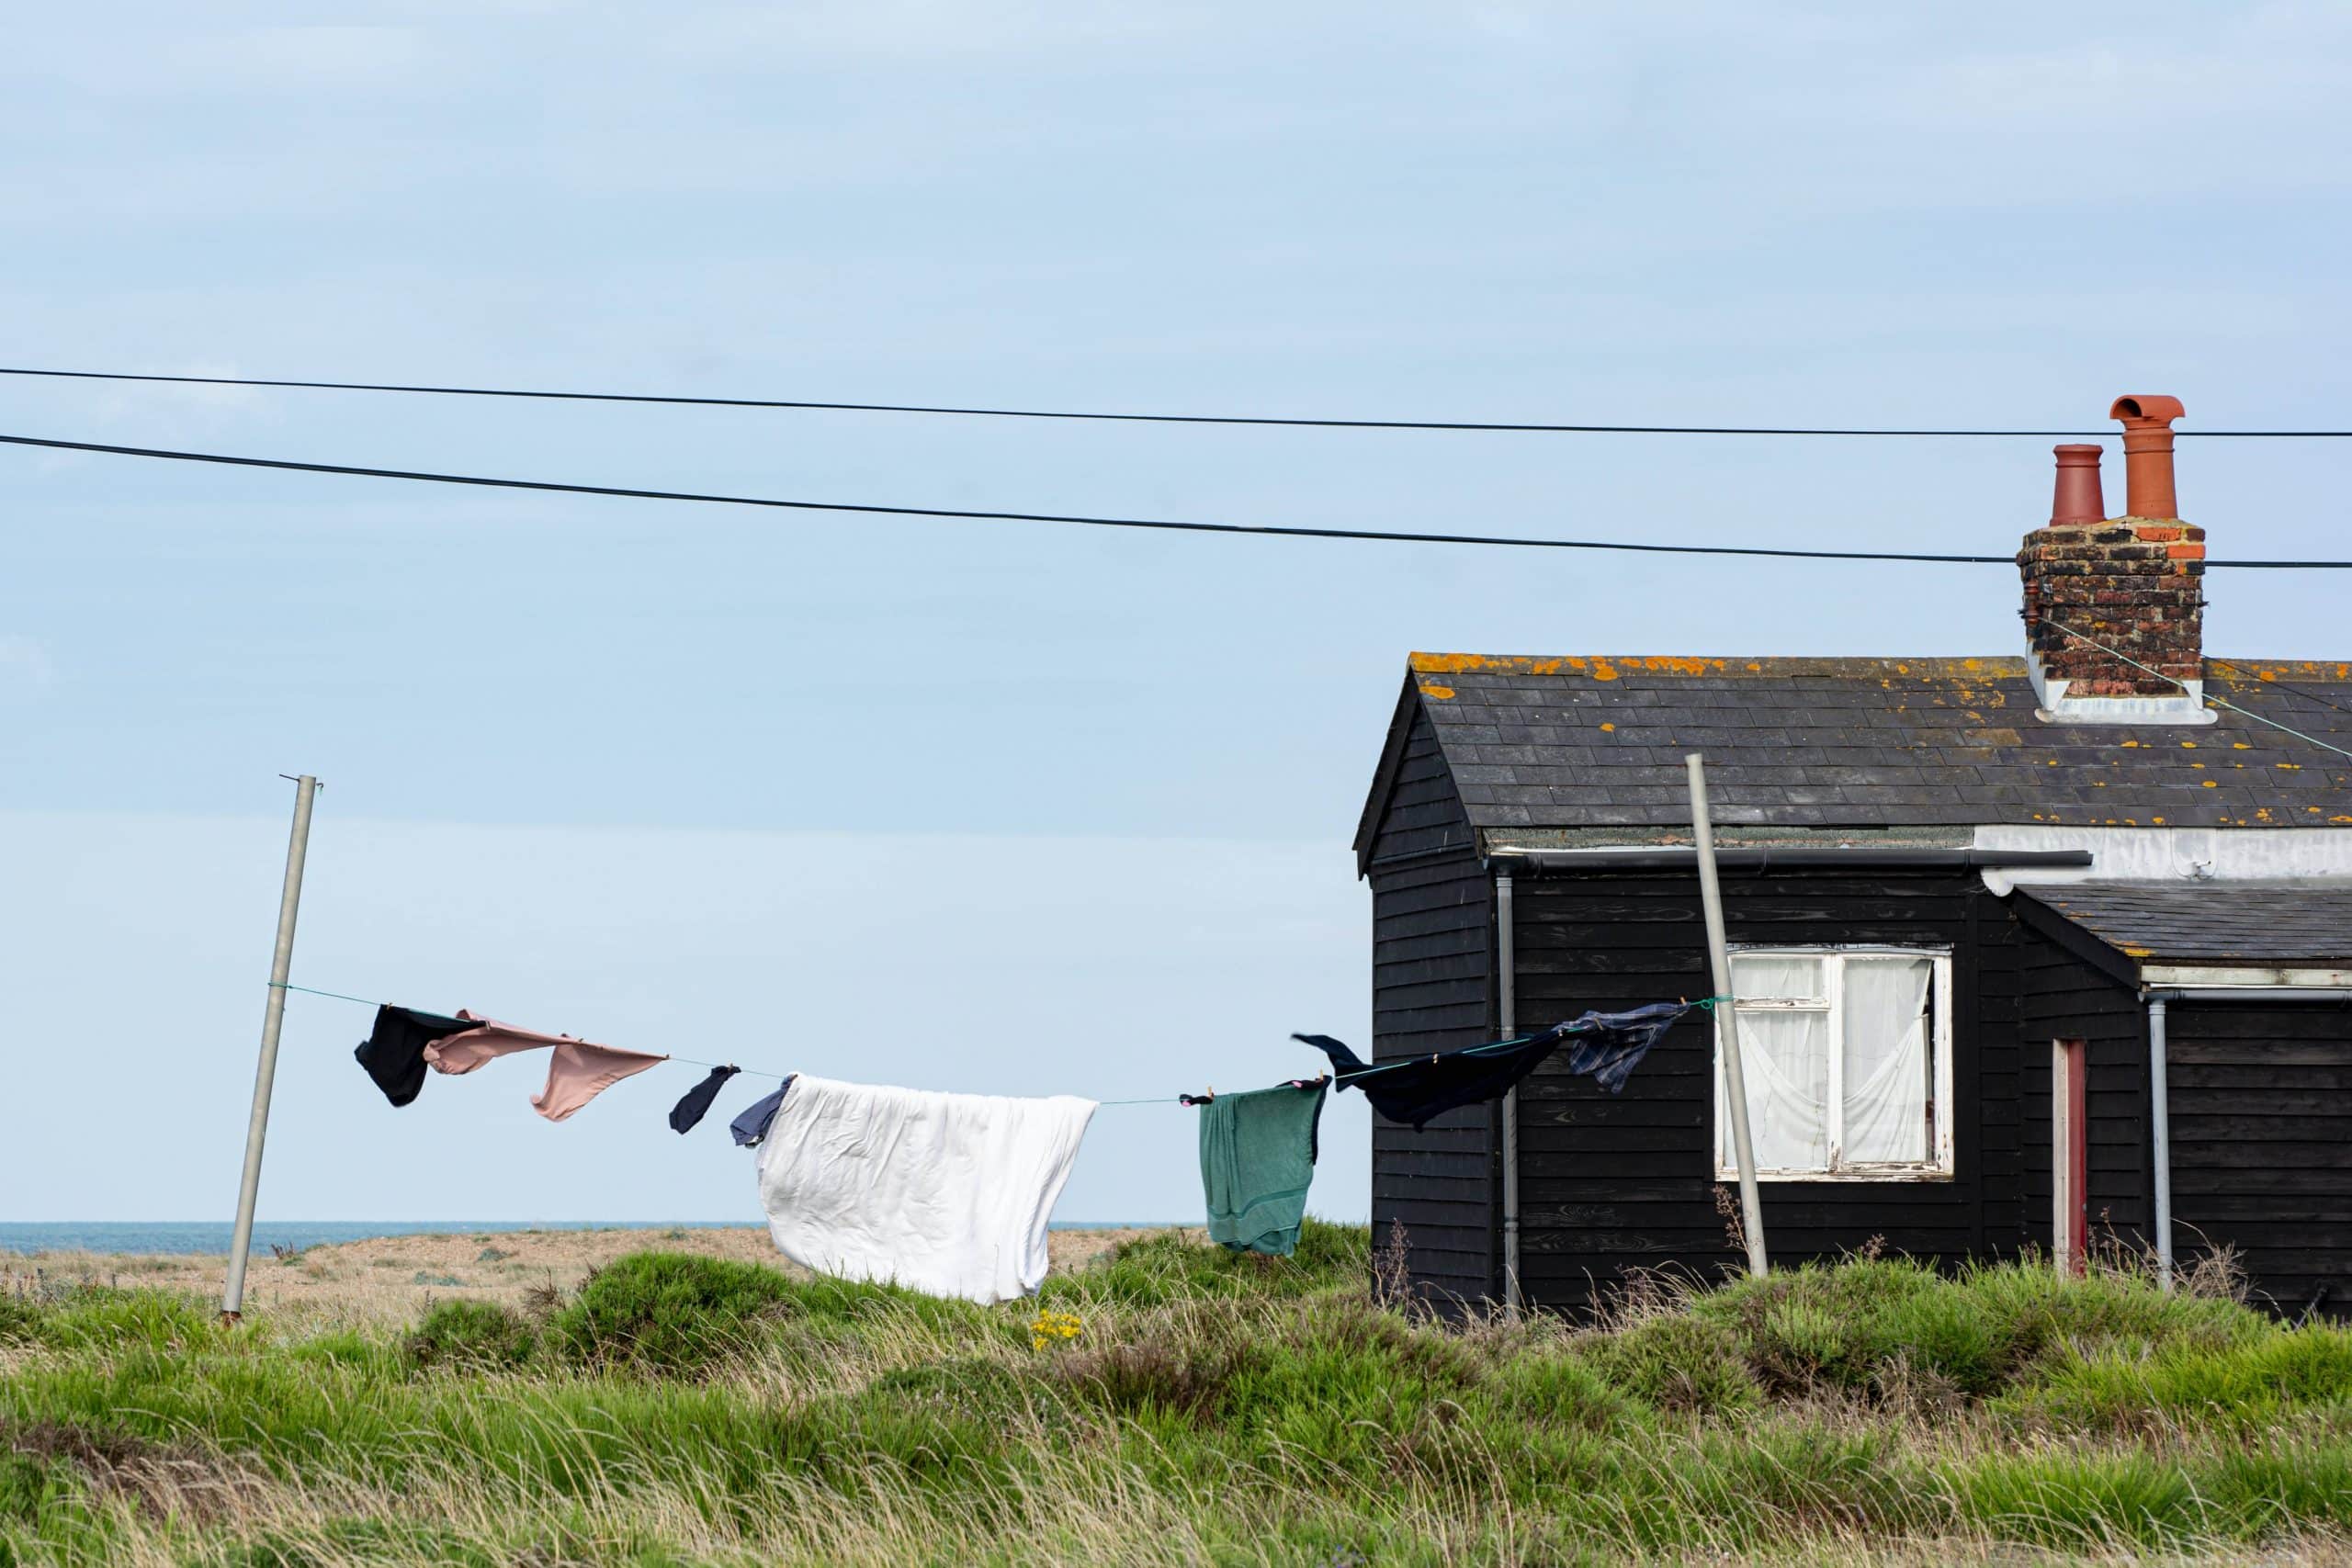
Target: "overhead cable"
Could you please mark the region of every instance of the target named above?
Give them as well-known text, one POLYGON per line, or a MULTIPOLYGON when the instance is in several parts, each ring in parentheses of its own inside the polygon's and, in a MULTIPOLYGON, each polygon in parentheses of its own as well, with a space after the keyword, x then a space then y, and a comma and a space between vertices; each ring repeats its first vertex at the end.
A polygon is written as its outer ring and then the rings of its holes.
MULTIPOLYGON (((158 384, 413 394, 435 396, 699 407, 888 413, 1050 421, 1447 432, 1672 435, 2011 438, 2094 439, 2117 434, 2111 430, 1702 425, 1295 417, 1075 411, 958 405, 555 390, 448 385, 114 372, 0 367, 0 376, 158 384)), ((2178 435, 2214 438, 2348 438, 2352 430, 2183 430, 2178 435)))
MULTIPOLYGON (((389 468, 6 434, 0 434, 0 445, 230 467, 505 490, 799 511, 958 520, 1034 522, 1096 527, 1223 535, 1678 555, 1945 564, 2014 565, 2014 557, 1718 545, 1685 545, 1448 533, 1224 523, 774 498, 389 468)), ((2209 560, 2208 568, 2352 570, 2352 560, 2209 560)))
POLYGON ((2305 686, 2281 680, 2271 674, 2251 671, 2237 663, 2206 655, 2206 663, 2304 698, 2311 702, 2352 716, 2352 706, 2331 699, 2305 686))
POLYGON ((1685 546, 1609 541, 1204 522, 784 499, 468 475, 334 464, 0 434, 0 445, 276 470, 520 491, 791 510, 930 518, 1048 523, 1109 528, 1310 538, 1676 554, 1923 562, 1944 564, 2012 564, 2008 557, 1825 550, 1734 546, 1685 546))
MULTIPOLYGON (((2309 734, 2254 710, 2216 696, 2207 691, 2202 693, 2202 700, 2210 707, 2227 710, 2284 732, 2318 748, 2351 759, 2352 750, 2309 734)), ((2045 615, 2041 619, 2060 631, 2105 652, 2136 669, 2180 687, 2185 694, 2188 690, 2186 683, 2154 668, 2094 637, 2057 622, 2045 615)))

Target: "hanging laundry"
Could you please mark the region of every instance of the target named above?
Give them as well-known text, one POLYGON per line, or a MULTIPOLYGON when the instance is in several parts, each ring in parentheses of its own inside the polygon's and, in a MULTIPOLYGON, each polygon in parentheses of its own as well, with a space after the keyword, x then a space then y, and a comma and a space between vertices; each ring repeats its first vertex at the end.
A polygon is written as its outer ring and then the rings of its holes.
POLYGON ((1606 1014, 1589 1010, 1560 1027, 1567 1035, 1568 1067, 1571 1074, 1589 1077, 1611 1094, 1621 1093, 1631 1074, 1663 1034, 1690 1010, 1691 1003, 1657 1002, 1619 1013, 1606 1014))
POLYGON ((1525 1038, 1380 1065, 1364 1064, 1347 1045, 1329 1036, 1299 1034, 1293 1037, 1323 1052, 1331 1061, 1340 1089, 1358 1088, 1382 1116, 1419 1128, 1446 1111, 1498 1097, 1510 1089, 1569 1040, 1577 1043, 1570 1058, 1571 1072, 1589 1073, 1611 1092, 1621 1092, 1626 1078, 1663 1032, 1689 1010, 1689 1003, 1654 1003, 1619 1014, 1589 1012, 1525 1038))
POLYGON ((819 1272, 989 1303, 1029 1294, 1042 1283, 1047 1268, 1046 1226, 1097 1102, 1067 1095, 1039 1099, 933 1092, 846 1083, 803 1074, 797 1077, 758 1158, 759 1187, 774 1240, 786 1256, 819 1272))
POLYGON ((741 1069, 731 1065, 712 1068, 707 1077, 691 1089, 677 1101, 669 1113, 668 1122, 673 1130, 682 1134, 689 1132, 703 1120, 719 1091, 741 1069))
POLYGON ((1262 1090, 1216 1095, 1202 1105, 1199 1145, 1210 1239, 1232 1250, 1288 1257, 1295 1251, 1318 1150, 1319 1116, 1328 1094, 1328 1084, 1319 1080, 1310 1085, 1288 1084, 1262 1090))
POLYGON ((748 1147, 757 1145, 766 1137, 771 1123, 794 1081, 794 1076, 787 1075, 776 1089, 739 1114, 730 1124, 730 1134, 736 1145, 748 1147))
POLYGON ((530 1100, 534 1108, 549 1121, 560 1122, 570 1117, 610 1085, 670 1059, 666 1056, 589 1043, 574 1037, 539 1033, 486 1019, 461 1009, 458 1017, 469 1025, 467 1032, 433 1042, 424 1048, 424 1058, 436 1071, 454 1075, 469 1073, 498 1057, 526 1051, 552 1048, 546 1087, 530 1100))
POLYGON ((425 1049, 433 1041, 473 1028, 469 1021, 384 1004, 379 1008, 371 1035, 356 1048, 354 1055, 394 1108, 406 1106, 418 1097, 426 1076, 425 1049))

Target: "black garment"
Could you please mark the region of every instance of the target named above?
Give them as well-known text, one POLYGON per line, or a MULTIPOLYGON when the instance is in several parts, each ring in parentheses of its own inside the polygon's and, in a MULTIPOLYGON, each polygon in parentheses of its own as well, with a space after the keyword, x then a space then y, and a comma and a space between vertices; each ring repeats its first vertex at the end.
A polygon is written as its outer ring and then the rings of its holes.
POLYGON ((1630 1076, 1657 1040, 1690 1010, 1690 1004, 1659 1002, 1611 1015, 1589 1011, 1559 1027, 1568 1037, 1569 1072, 1592 1077, 1597 1084, 1612 1094, 1620 1093, 1630 1076))
POLYGON ((736 1117, 730 1124, 730 1135, 739 1146, 754 1146, 763 1141, 794 1079, 792 1076, 786 1076, 775 1092, 755 1102, 736 1117))
POLYGON ((1340 1042, 1327 1036, 1299 1034, 1293 1037, 1319 1049, 1331 1060, 1340 1088, 1357 1087, 1383 1117, 1419 1128, 1446 1111, 1498 1097, 1510 1089, 1566 1043, 1573 1042, 1570 1072, 1590 1075, 1611 1093, 1620 1092, 1627 1077, 1657 1039, 1689 1010, 1686 1003, 1657 1003, 1617 1015, 1590 1012, 1526 1038, 1371 1066, 1340 1042))
POLYGON ((430 1043, 479 1027, 477 1023, 388 1005, 380 1005, 370 1037, 356 1047, 354 1055, 394 1108, 406 1106, 419 1095, 428 1071, 423 1052, 430 1043))
POLYGON ((692 1130, 705 1117, 720 1089, 741 1070, 732 1065, 713 1068, 706 1078, 688 1090, 669 1112, 668 1122, 674 1131, 682 1134, 692 1130))
POLYGON ((1325 1035, 1294 1035, 1330 1057, 1340 1089, 1359 1088, 1381 1116, 1421 1129, 1430 1120, 1450 1110, 1498 1097, 1510 1089, 1559 1047, 1559 1037, 1552 1031, 1530 1039, 1447 1053, 1371 1067, 1340 1042, 1325 1035))

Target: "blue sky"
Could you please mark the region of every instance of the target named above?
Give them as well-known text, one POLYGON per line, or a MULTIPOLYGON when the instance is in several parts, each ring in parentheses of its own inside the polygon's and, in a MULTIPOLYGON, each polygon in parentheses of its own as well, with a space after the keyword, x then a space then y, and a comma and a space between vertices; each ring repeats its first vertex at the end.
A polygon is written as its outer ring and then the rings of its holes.
MULTIPOLYGON (((17 19, 0 72, 0 360, 21 365, 1186 412, 1687 423, 1899 423, 2094 427, 2117 392, 2174 392, 2205 426, 2346 426, 2346 16, 2326 5, 1895 7, 865 5, 776 7, 387 5, 314 27, 265 6, 79 8, 17 19)), ((2018 646, 2015 577, 2002 569, 1795 565, 1104 534, 1034 525, 797 516, 227 471, 0 451, 0 978, 8 981, 0 1217, 208 1218, 231 1205, 284 829, 285 771, 326 777, 296 979, 665 1050, 938 1087, 1143 1095, 1306 1071, 1290 1030, 1367 1032, 1367 904, 1346 848, 1408 650, 1999 654, 2018 646)), ((2047 512, 2050 443, 1718 441, 1075 425, 0 382, 0 432, 600 482, 876 502, 1300 524, 2004 553, 2047 512)), ((287 1217, 756 1217, 749 1170, 721 1138, 673 1139, 659 1118, 689 1069, 639 1078, 561 1128, 529 1114, 526 1067, 442 1082, 396 1117, 346 1060, 365 1012, 308 998, 293 1008, 263 1211, 287 1217)), ((2336 445, 2183 442, 2180 495, 2219 556, 2345 555, 2336 445)), ((1182 1217, 1199 1204, 1189 1124, 1175 1110, 1104 1111, 1062 1209, 1068 1218, 1182 1217)), ((2336 583, 2281 574, 2215 574, 2208 644, 2222 654, 2343 655, 2336 583)), ((1364 1212, 1365 1120, 1337 1100, 1317 1204, 1364 1212)))

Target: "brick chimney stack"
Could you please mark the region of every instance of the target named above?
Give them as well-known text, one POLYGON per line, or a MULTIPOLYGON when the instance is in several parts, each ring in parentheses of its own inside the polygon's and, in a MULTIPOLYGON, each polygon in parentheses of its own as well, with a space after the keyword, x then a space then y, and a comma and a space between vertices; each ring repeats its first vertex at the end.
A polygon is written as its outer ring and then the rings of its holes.
POLYGON ((2142 395, 2117 399, 2109 413, 2124 424, 2128 513, 2104 520, 2097 446, 2059 446, 2053 513, 2049 525, 2026 535, 2019 556, 2029 649, 2048 707, 2074 708, 2082 698, 2179 698, 2202 692, 2201 625, 2204 532, 2177 517, 2170 423, 2184 412, 2177 399, 2142 395))

